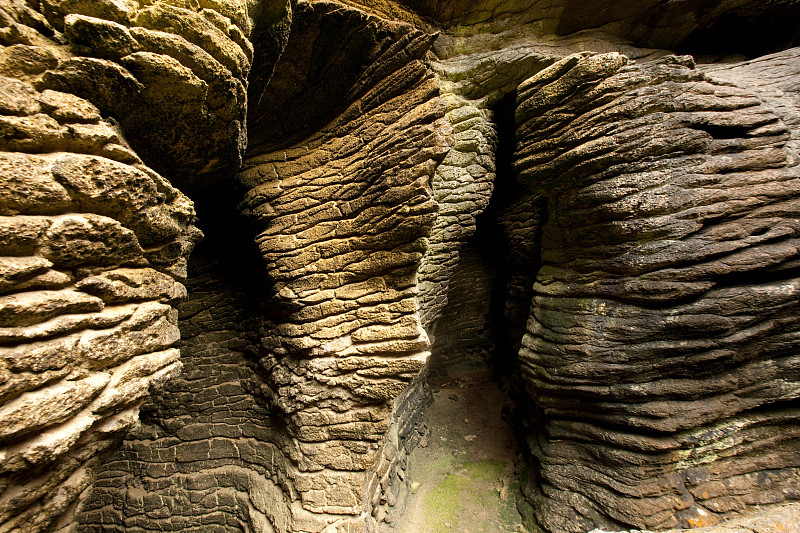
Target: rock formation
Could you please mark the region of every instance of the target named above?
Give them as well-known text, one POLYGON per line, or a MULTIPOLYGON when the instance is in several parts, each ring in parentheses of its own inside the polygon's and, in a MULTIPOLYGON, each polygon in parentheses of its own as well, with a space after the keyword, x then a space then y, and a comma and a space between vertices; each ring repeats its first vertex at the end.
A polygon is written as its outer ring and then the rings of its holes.
POLYGON ((596 525, 661 529, 707 523, 710 518, 790 498, 800 490, 796 412, 791 406, 799 391, 796 372, 797 238, 798 229, 796 152, 786 144, 792 134, 779 115, 751 91, 716 79, 694 68, 691 58, 671 56, 645 65, 630 65, 624 55, 571 55, 519 85, 516 167, 520 178, 547 199, 547 221, 542 227, 542 257, 520 360, 528 391, 542 414, 531 448, 537 460, 536 481, 530 485, 539 522, 548 530, 578 532, 596 525), (745 488, 759 478, 755 493, 745 488))
POLYGON ((129 147, 115 123, 104 119, 92 103, 70 94, 47 89, 38 91, 28 82, 2 76, 2 171, 2 295, 0 301, 2 368, 2 498, 0 518, 6 530, 47 531, 59 517, 68 518, 70 505, 91 482, 91 471, 99 455, 137 422, 137 413, 151 386, 158 386, 177 374, 181 365, 175 344, 180 337, 174 303, 185 296, 186 258, 200 233, 192 224, 194 213, 191 201, 156 172, 144 165, 129 147))
POLYGON ((796 528, 800 521, 800 250, 800 58, 797 1, 647 2, 506 0, 0 0, 0 532, 156 531, 283 532, 389 531, 402 517, 408 454, 425 435, 426 377, 491 365, 504 373, 520 434, 521 511, 531 528, 553 533, 716 526, 719 533, 796 528), (753 38, 731 36, 746 26, 753 38))

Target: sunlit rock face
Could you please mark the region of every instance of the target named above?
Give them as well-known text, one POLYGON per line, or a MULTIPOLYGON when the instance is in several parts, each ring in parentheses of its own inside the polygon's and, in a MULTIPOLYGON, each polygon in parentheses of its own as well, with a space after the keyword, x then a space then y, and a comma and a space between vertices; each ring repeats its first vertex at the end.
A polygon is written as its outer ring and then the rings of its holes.
POLYGON ((709 2, 314 0, 0 0, 0 531, 215 531, 288 532, 389 531, 403 520, 408 454, 424 437, 428 371, 441 377, 487 364, 506 373, 520 434, 521 510, 530 529, 559 533, 715 526, 714 533, 794 529, 800 521, 800 362, 798 354, 798 192, 800 188, 800 59, 796 1, 709 2))
POLYGON ((424 368, 430 346, 419 317, 417 273, 437 211, 431 184, 435 169, 448 150, 453 137, 435 77, 422 60, 433 38, 406 24, 390 23, 358 11, 328 4, 300 4, 293 16, 299 32, 293 35, 258 106, 251 111, 254 125, 282 116, 283 129, 267 128, 255 135, 239 180, 247 188, 240 207, 257 232, 255 237, 273 293, 274 317, 260 330, 259 369, 268 403, 282 416, 290 443, 285 475, 294 482, 286 490, 306 512, 320 515, 314 519, 334 523, 364 522, 358 515, 378 506, 387 481, 397 467, 397 429, 391 423, 401 405, 395 402, 424 368), (308 115, 297 125, 288 120, 299 101, 308 115), (327 70, 340 73, 332 83, 319 75, 327 70), (304 88, 296 93, 284 91, 284 87, 304 88), (324 123, 318 131, 305 128, 324 123))
POLYGON ((103 1, 95 2, 0 2, 0 95, 0 160, 2 279, 2 349, 0 529, 10 531, 80 530, 74 511, 90 491, 101 453, 118 448, 120 439, 138 424, 138 412, 152 388, 158 389, 181 371, 177 302, 186 296, 187 257, 202 234, 196 227, 193 202, 175 186, 190 187, 189 176, 223 164, 235 169, 244 143, 245 81, 253 55, 244 33, 253 25, 244 2, 207 2, 205 6, 103 1))
POLYGON ((72 502, 89 486, 97 455, 117 443, 119 437, 136 424, 138 411, 151 386, 161 385, 180 371, 176 302, 185 296, 186 257, 201 234, 192 224, 194 213, 192 202, 160 175, 143 164, 127 144, 116 123, 103 119, 95 105, 74 95, 51 90, 38 91, 27 81, 1 77, 3 137, 0 164, 2 171, 0 289, 0 367, 3 373, 0 388, 0 441, 2 448, 0 523, 6 531, 45 531, 69 519, 72 502))
POLYGON ((105 113, 118 120, 131 144, 152 167, 170 178, 174 185, 188 192, 215 179, 228 175, 239 166, 247 142, 246 121, 248 77, 254 64, 268 72, 285 40, 291 9, 288 1, 217 0, 201 1, 136 1, 132 0, 70 1, 46 0, 38 3, 46 28, 65 44, 72 57, 65 57, 42 75, 42 86, 72 93, 89 99, 105 113), (257 54, 252 39, 261 46, 257 54))

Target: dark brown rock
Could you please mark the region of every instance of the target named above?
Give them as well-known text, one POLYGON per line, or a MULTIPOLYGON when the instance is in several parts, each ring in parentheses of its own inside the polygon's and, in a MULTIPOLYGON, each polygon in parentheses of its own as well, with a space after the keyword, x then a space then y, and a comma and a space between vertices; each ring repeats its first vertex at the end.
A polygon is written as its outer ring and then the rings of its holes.
POLYGON ((522 418, 526 525, 551 532, 712 526, 720 533, 792 528, 800 497, 798 445, 798 169, 800 142, 797 50, 778 51, 797 43, 797 2, 454 0, 0 0, 0 531, 191 531, 370 532, 402 527, 408 453, 424 436, 428 369, 441 375, 487 364, 502 372, 518 402, 505 414, 522 418), (187 193, 211 238, 187 271, 187 258, 201 237, 187 193), (659 47, 694 53, 703 65, 659 47))
POLYGON ((577 531, 597 526, 618 529, 622 526, 658 529, 695 526, 703 515, 726 517, 751 505, 784 501, 797 491, 797 439, 793 421, 797 415, 798 362, 794 354, 798 281, 791 266, 797 263, 797 167, 787 143, 790 131, 778 115, 751 92, 706 76, 686 58, 668 58, 649 65, 630 65, 624 56, 582 54, 566 58, 519 86, 517 168, 523 181, 548 199, 548 218, 542 229, 542 259, 520 360, 529 391, 541 412, 540 428, 531 439, 538 481, 529 485, 539 521, 548 531, 577 531), (765 462, 762 447, 767 432, 775 452, 765 462))

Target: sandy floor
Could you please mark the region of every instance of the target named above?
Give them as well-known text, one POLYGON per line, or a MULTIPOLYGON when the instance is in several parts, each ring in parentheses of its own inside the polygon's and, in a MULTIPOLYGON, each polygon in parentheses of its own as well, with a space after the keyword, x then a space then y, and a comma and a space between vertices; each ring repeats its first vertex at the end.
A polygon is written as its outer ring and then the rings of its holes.
POLYGON ((496 383, 485 376, 476 375, 445 383, 433 384, 435 401, 428 409, 429 424, 431 428, 427 443, 417 448, 410 457, 409 472, 412 490, 403 519, 396 524, 397 533, 432 533, 447 532, 488 533, 525 532, 515 505, 518 487, 514 473, 515 444, 513 434, 507 422, 501 419, 500 413, 503 403, 503 396, 496 383))

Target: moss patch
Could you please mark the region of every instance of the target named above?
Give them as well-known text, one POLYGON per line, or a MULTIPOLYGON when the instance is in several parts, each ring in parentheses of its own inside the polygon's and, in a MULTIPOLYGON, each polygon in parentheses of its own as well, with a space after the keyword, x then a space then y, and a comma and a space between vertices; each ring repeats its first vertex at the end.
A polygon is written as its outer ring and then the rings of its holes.
POLYGON ((501 461, 489 460, 454 463, 454 471, 425 496, 424 505, 427 525, 431 533, 458 531, 483 532, 489 533, 501 531, 518 532, 519 515, 515 507, 515 499, 511 491, 519 489, 508 485, 508 465, 501 461))

